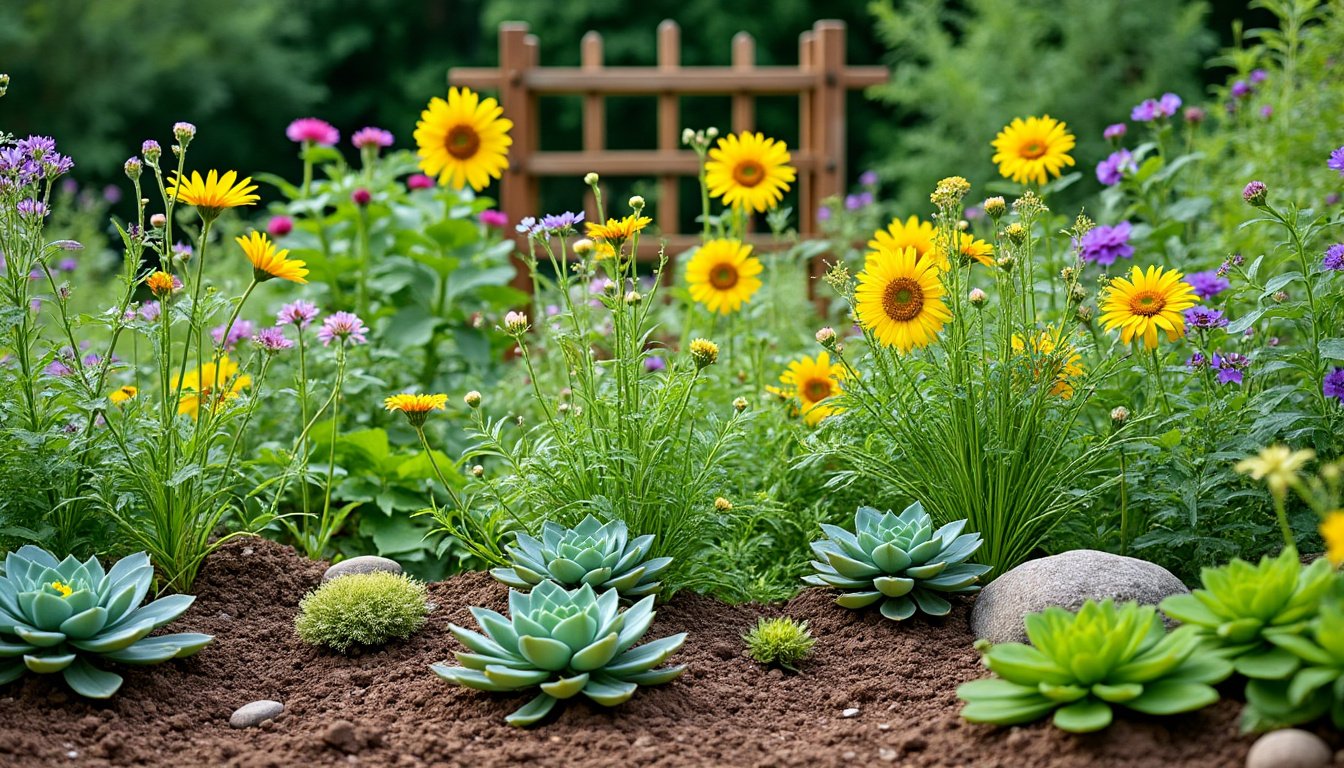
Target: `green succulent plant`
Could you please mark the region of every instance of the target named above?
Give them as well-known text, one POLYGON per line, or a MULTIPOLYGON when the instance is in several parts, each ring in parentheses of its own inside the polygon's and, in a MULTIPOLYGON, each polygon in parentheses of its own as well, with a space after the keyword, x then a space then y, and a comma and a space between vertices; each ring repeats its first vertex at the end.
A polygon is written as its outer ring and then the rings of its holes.
POLYGON ((1203 644, 1195 629, 1185 626, 1168 634, 1155 609, 1132 602, 1118 606, 1110 599, 1100 603, 1088 600, 1076 614, 1055 606, 1025 617, 1024 623, 1030 643, 976 644, 983 654, 983 663, 999 677, 963 683, 956 694, 967 703, 961 714, 968 722, 1010 725, 1035 721, 1054 711, 1053 724, 1069 732, 1090 732, 1106 728, 1113 720, 1113 706, 1122 706, 1148 715, 1168 715, 1196 710, 1216 702, 1220 696, 1213 686, 1233 673, 1231 664, 1223 658, 1197 652, 1203 644))
POLYGON ((962 534, 966 520, 953 521, 935 531, 931 518, 917 501, 898 515, 890 511, 881 512, 871 507, 860 507, 856 512, 854 534, 838 526, 823 524, 821 528, 828 538, 813 542, 811 547, 818 559, 811 562, 817 572, 802 579, 808 584, 854 590, 837 598, 837 604, 855 610, 881 602, 881 615, 893 620, 907 619, 918 610, 931 615, 946 615, 952 606, 941 594, 972 593, 979 590, 978 580, 991 566, 964 562, 983 544, 978 533, 962 534))
POLYGON ((762 618, 743 638, 751 658, 762 664, 776 664, 785 669, 797 672, 796 665, 807 658, 811 653, 816 641, 811 635, 806 621, 800 622, 788 617, 762 618))
POLYGON ((214 640, 211 636, 192 632, 148 637, 151 632, 177 619, 196 599, 188 595, 172 595, 141 606, 154 577, 148 556, 142 552, 121 559, 106 573, 95 557, 81 563, 71 555, 60 561, 44 549, 29 545, 8 554, 0 571, 0 685, 18 679, 26 670, 41 674, 61 672, 67 684, 79 695, 97 699, 108 699, 122 686, 122 676, 93 666, 90 657, 127 665, 149 665, 194 654, 214 640))
POLYGON ((1293 670, 1277 679, 1251 679, 1246 689, 1247 706, 1243 711, 1243 727, 1247 730, 1260 730, 1308 723, 1328 713, 1335 727, 1344 729, 1344 602, 1336 600, 1322 605, 1319 616, 1305 634, 1268 630, 1265 635, 1276 647, 1290 653, 1298 662, 1293 670))
POLYGON ((627 526, 621 519, 602 523, 589 514, 575 528, 569 529, 550 521, 544 523, 540 540, 522 532, 516 533, 516 544, 506 548, 512 560, 512 567, 492 569, 491 573, 496 579, 513 588, 527 590, 547 579, 567 588, 575 588, 587 583, 597 591, 615 590, 627 600, 656 594, 662 586, 656 579, 673 562, 671 557, 647 558, 654 540, 653 535, 646 535, 630 540, 627 526))
POLYGON ((504 692, 540 687, 541 693, 506 718, 511 725, 530 726, 545 717, 559 700, 571 698, 581 693, 600 705, 611 707, 629 700, 639 685, 658 685, 676 678, 685 670, 684 665, 655 669, 682 646, 687 636, 683 632, 635 647, 654 619, 652 594, 622 612, 616 589, 597 594, 589 583, 570 591, 551 581, 542 581, 528 593, 510 589, 509 604, 511 619, 491 610, 475 607, 470 610, 485 634, 450 624, 450 632, 470 651, 454 654, 463 667, 435 664, 430 667, 437 675, 450 682, 483 691, 504 692))
POLYGON ((1283 648, 1271 643, 1267 635, 1272 630, 1278 634, 1299 634, 1316 615, 1320 604, 1332 584, 1332 569, 1329 562, 1323 559, 1303 568, 1296 549, 1286 548, 1278 557, 1263 557, 1257 566, 1236 558, 1224 566, 1201 570, 1202 588, 1187 594, 1170 596, 1161 602, 1160 608, 1169 617, 1194 627, 1212 649, 1233 661, 1236 671, 1250 678, 1277 679, 1291 673, 1296 666, 1296 658, 1283 648))

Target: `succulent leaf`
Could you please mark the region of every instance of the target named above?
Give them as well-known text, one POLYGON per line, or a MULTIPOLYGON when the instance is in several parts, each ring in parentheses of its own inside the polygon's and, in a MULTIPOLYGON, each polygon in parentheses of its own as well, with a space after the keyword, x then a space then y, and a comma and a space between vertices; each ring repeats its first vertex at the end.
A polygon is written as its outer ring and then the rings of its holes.
POLYGON ((657 593, 661 586, 657 578, 672 562, 671 557, 646 560, 655 539, 649 533, 630 540, 628 528, 623 521, 615 520, 603 524, 590 514, 571 530, 550 521, 544 523, 540 540, 521 532, 516 535, 514 545, 507 547, 512 567, 494 569, 490 572, 498 580, 515 589, 528 589, 550 580, 567 589, 587 584, 599 591, 615 590, 625 597, 640 597, 657 593))

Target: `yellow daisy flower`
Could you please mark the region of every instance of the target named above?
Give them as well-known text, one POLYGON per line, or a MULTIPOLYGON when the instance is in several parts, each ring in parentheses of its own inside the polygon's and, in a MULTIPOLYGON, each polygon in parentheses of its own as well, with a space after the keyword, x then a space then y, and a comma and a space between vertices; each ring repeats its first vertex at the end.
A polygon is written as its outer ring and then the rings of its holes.
POLYGON ((309 272, 304 261, 288 259, 288 249, 276 250, 275 244, 264 234, 254 230, 247 235, 234 238, 253 266, 254 279, 259 283, 274 278, 278 278, 301 284, 307 283, 305 277, 309 272))
POLYGON ((502 117, 503 111, 494 98, 481 99, 479 95, 469 89, 450 88, 447 101, 436 96, 422 112, 413 135, 417 143, 420 169, 429 176, 437 176, 440 184, 460 189, 467 185, 478 192, 488 186, 492 178, 499 179, 508 165, 507 152, 513 141, 507 132, 514 126, 510 120, 502 117))
POLYGON ((651 218, 635 215, 628 215, 621 219, 608 218, 605 224, 586 222, 588 236, 609 244, 615 248, 631 238, 651 223, 651 218))
POLYGON ((182 389, 178 409, 178 414, 188 414, 197 419, 201 405, 209 407, 216 403, 237 398, 242 389, 250 386, 251 380, 249 375, 238 375, 239 365, 223 355, 218 362, 207 362, 197 370, 188 371, 183 377, 174 376, 171 385, 173 392, 182 389))
POLYGON ((947 269, 945 257, 939 252, 935 252, 936 229, 932 223, 920 220, 917 216, 911 216, 903 222, 898 218, 892 220, 885 230, 877 230, 867 245, 869 249, 875 251, 880 250, 897 251, 907 248, 914 249, 918 259, 934 251, 934 258, 942 259, 941 268, 947 269))
POLYGON ((398 411, 402 412, 413 427, 419 427, 424 424, 431 410, 445 410, 447 399, 447 394, 416 394, 404 393, 387 397, 384 402, 385 407, 389 412, 398 411))
POLYGON ((166 193, 180 203, 195 206, 203 218, 212 219, 225 209, 254 205, 260 197, 253 193, 257 188, 248 176, 238 181, 236 171, 228 171, 221 175, 216 170, 210 170, 204 178, 195 170, 188 176, 179 176, 174 171, 174 177, 167 182, 166 193))
MULTIPOLYGON (((1032 354, 1043 359, 1035 367, 1036 374, 1040 377, 1054 379, 1050 394, 1066 399, 1071 399, 1075 390, 1071 380, 1084 374, 1080 353, 1069 342, 1059 339, 1059 329, 1049 328, 1041 331, 1031 342, 1032 354)), ((1014 352, 1021 354, 1025 352, 1025 342, 1020 334, 1012 334, 1011 343, 1014 352)))
POLYGON ((945 322, 953 317, 944 302, 945 289, 938 278, 938 267, 932 259, 919 259, 913 248, 891 250, 880 248, 868 254, 863 271, 859 273, 855 297, 857 318, 861 325, 872 332, 879 342, 904 353, 915 347, 923 347, 934 341, 945 322))
POLYGON ((823 351, 814 358, 805 356, 790 363, 779 379, 783 387, 767 387, 768 391, 783 398, 797 401, 800 413, 807 425, 814 426, 828 416, 841 410, 837 407, 822 402, 840 392, 840 383, 845 377, 844 367, 838 363, 831 363, 828 353, 823 351))
POLYGON ((1018 183, 1032 182, 1042 186, 1052 177, 1059 177, 1063 167, 1074 165, 1074 159, 1067 153, 1075 147, 1075 138, 1064 123, 1046 115, 1042 117, 1016 118, 999 132, 992 145, 996 151, 991 161, 998 164, 1000 175, 1018 183))
POLYGON ((713 312, 728 314, 736 311, 760 289, 762 282, 757 277, 763 270, 761 262, 751 255, 751 246, 735 240, 715 239, 700 246, 693 258, 688 262, 686 274, 690 294, 693 299, 713 312))
POLYGON ((1319 531, 1326 545, 1326 557, 1337 566, 1344 564, 1344 510, 1335 510, 1326 516, 1320 525, 1319 531))
POLYGON ((1273 494, 1282 497, 1290 486, 1298 479, 1299 470, 1315 458, 1315 451, 1308 449, 1295 451, 1284 445, 1272 445, 1261 449, 1257 456, 1246 458, 1234 465, 1237 472, 1250 475, 1255 481, 1264 480, 1273 494))
POLYGON ((109 394, 109 400, 115 405, 121 405, 130 400, 135 398, 138 394, 138 388, 130 385, 125 385, 115 390, 109 394))
POLYGON ((1146 349, 1155 349, 1158 344, 1158 330, 1165 331, 1169 341, 1175 341, 1185 335, 1184 311, 1199 302, 1191 285, 1182 281, 1183 274, 1176 270, 1166 270, 1158 266, 1149 266, 1146 274, 1139 266, 1134 266, 1128 279, 1121 277, 1114 278, 1107 289, 1100 308, 1102 313, 1100 319, 1108 331, 1120 329, 1122 342, 1128 344, 1134 337, 1142 337, 1146 349))
POLYGON ((725 205, 763 212, 777 205, 796 177, 796 170, 788 164, 791 157, 784 142, 768 138, 758 132, 743 132, 737 135, 729 134, 719 139, 716 146, 709 151, 705 169, 705 181, 711 196, 722 199, 725 205))
MULTIPOLYGON (((993 267, 995 263, 993 257, 993 245, 966 232, 956 232, 953 236, 953 241, 960 256, 967 260, 973 260, 984 266, 993 267)), ((946 251, 940 235, 935 240, 933 257, 942 265, 948 264, 946 251)))

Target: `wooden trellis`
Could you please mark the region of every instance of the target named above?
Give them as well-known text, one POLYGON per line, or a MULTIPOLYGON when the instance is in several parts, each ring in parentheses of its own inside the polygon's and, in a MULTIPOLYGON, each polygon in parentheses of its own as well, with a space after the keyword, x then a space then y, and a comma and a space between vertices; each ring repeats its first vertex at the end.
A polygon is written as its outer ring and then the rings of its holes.
MULTIPOLYGON (((514 122, 509 167, 501 181, 501 207, 511 221, 539 214, 539 179, 548 176, 580 177, 590 171, 606 176, 657 177, 660 192, 654 217, 671 254, 696 245, 699 236, 679 233, 679 179, 699 175, 697 154, 681 145, 680 97, 714 95, 731 97, 731 131, 755 129, 755 99, 759 96, 795 95, 799 96, 800 146, 790 148, 798 176, 800 232, 806 236, 817 232, 816 211, 821 200, 843 192, 845 181, 845 91, 885 82, 888 72, 881 66, 848 67, 845 63, 845 25, 842 21, 822 20, 800 35, 798 66, 756 66, 754 38, 742 31, 733 38, 730 67, 681 67, 680 28, 670 19, 658 25, 656 66, 603 67, 603 38, 593 31, 582 37, 580 67, 540 67, 538 39, 523 22, 504 22, 499 29, 499 68, 452 68, 447 76, 450 85, 497 92, 506 117, 514 122), (607 96, 656 96, 658 148, 650 150, 606 150, 606 100, 607 96), (582 151, 541 151, 539 97, 564 94, 583 96, 582 151)), ((659 243, 651 237, 641 255, 655 254, 659 243)), ((586 203, 586 215, 591 221, 595 214, 590 194, 586 203)))

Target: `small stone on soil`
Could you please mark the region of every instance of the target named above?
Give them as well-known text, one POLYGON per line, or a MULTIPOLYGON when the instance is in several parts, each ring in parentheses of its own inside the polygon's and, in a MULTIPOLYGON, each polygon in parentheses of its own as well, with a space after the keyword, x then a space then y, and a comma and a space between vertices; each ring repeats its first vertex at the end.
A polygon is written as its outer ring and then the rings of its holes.
POLYGON ((1312 733, 1298 729, 1285 729, 1268 733, 1258 739, 1247 754, 1246 768, 1323 768, 1331 763, 1332 752, 1321 738, 1312 733))
POLYGON ((852 718, 858 715, 860 711, 858 708, 848 708, 842 711, 842 717, 847 718, 852 718))
POLYGON ((387 572, 397 574, 402 573, 402 567, 396 562, 387 558, 375 556, 358 556, 340 562, 328 568, 320 581, 325 583, 341 576, 379 572, 387 572))
POLYGON ((273 719, 283 713, 285 707, 282 703, 271 700, 258 700, 245 705, 234 711, 229 721, 231 727, 238 729, 256 726, 273 719))
POLYGON ((355 728, 354 724, 347 720, 334 721, 323 736, 323 741, 330 746, 348 754, 358 752, 362 745, 355 728))

